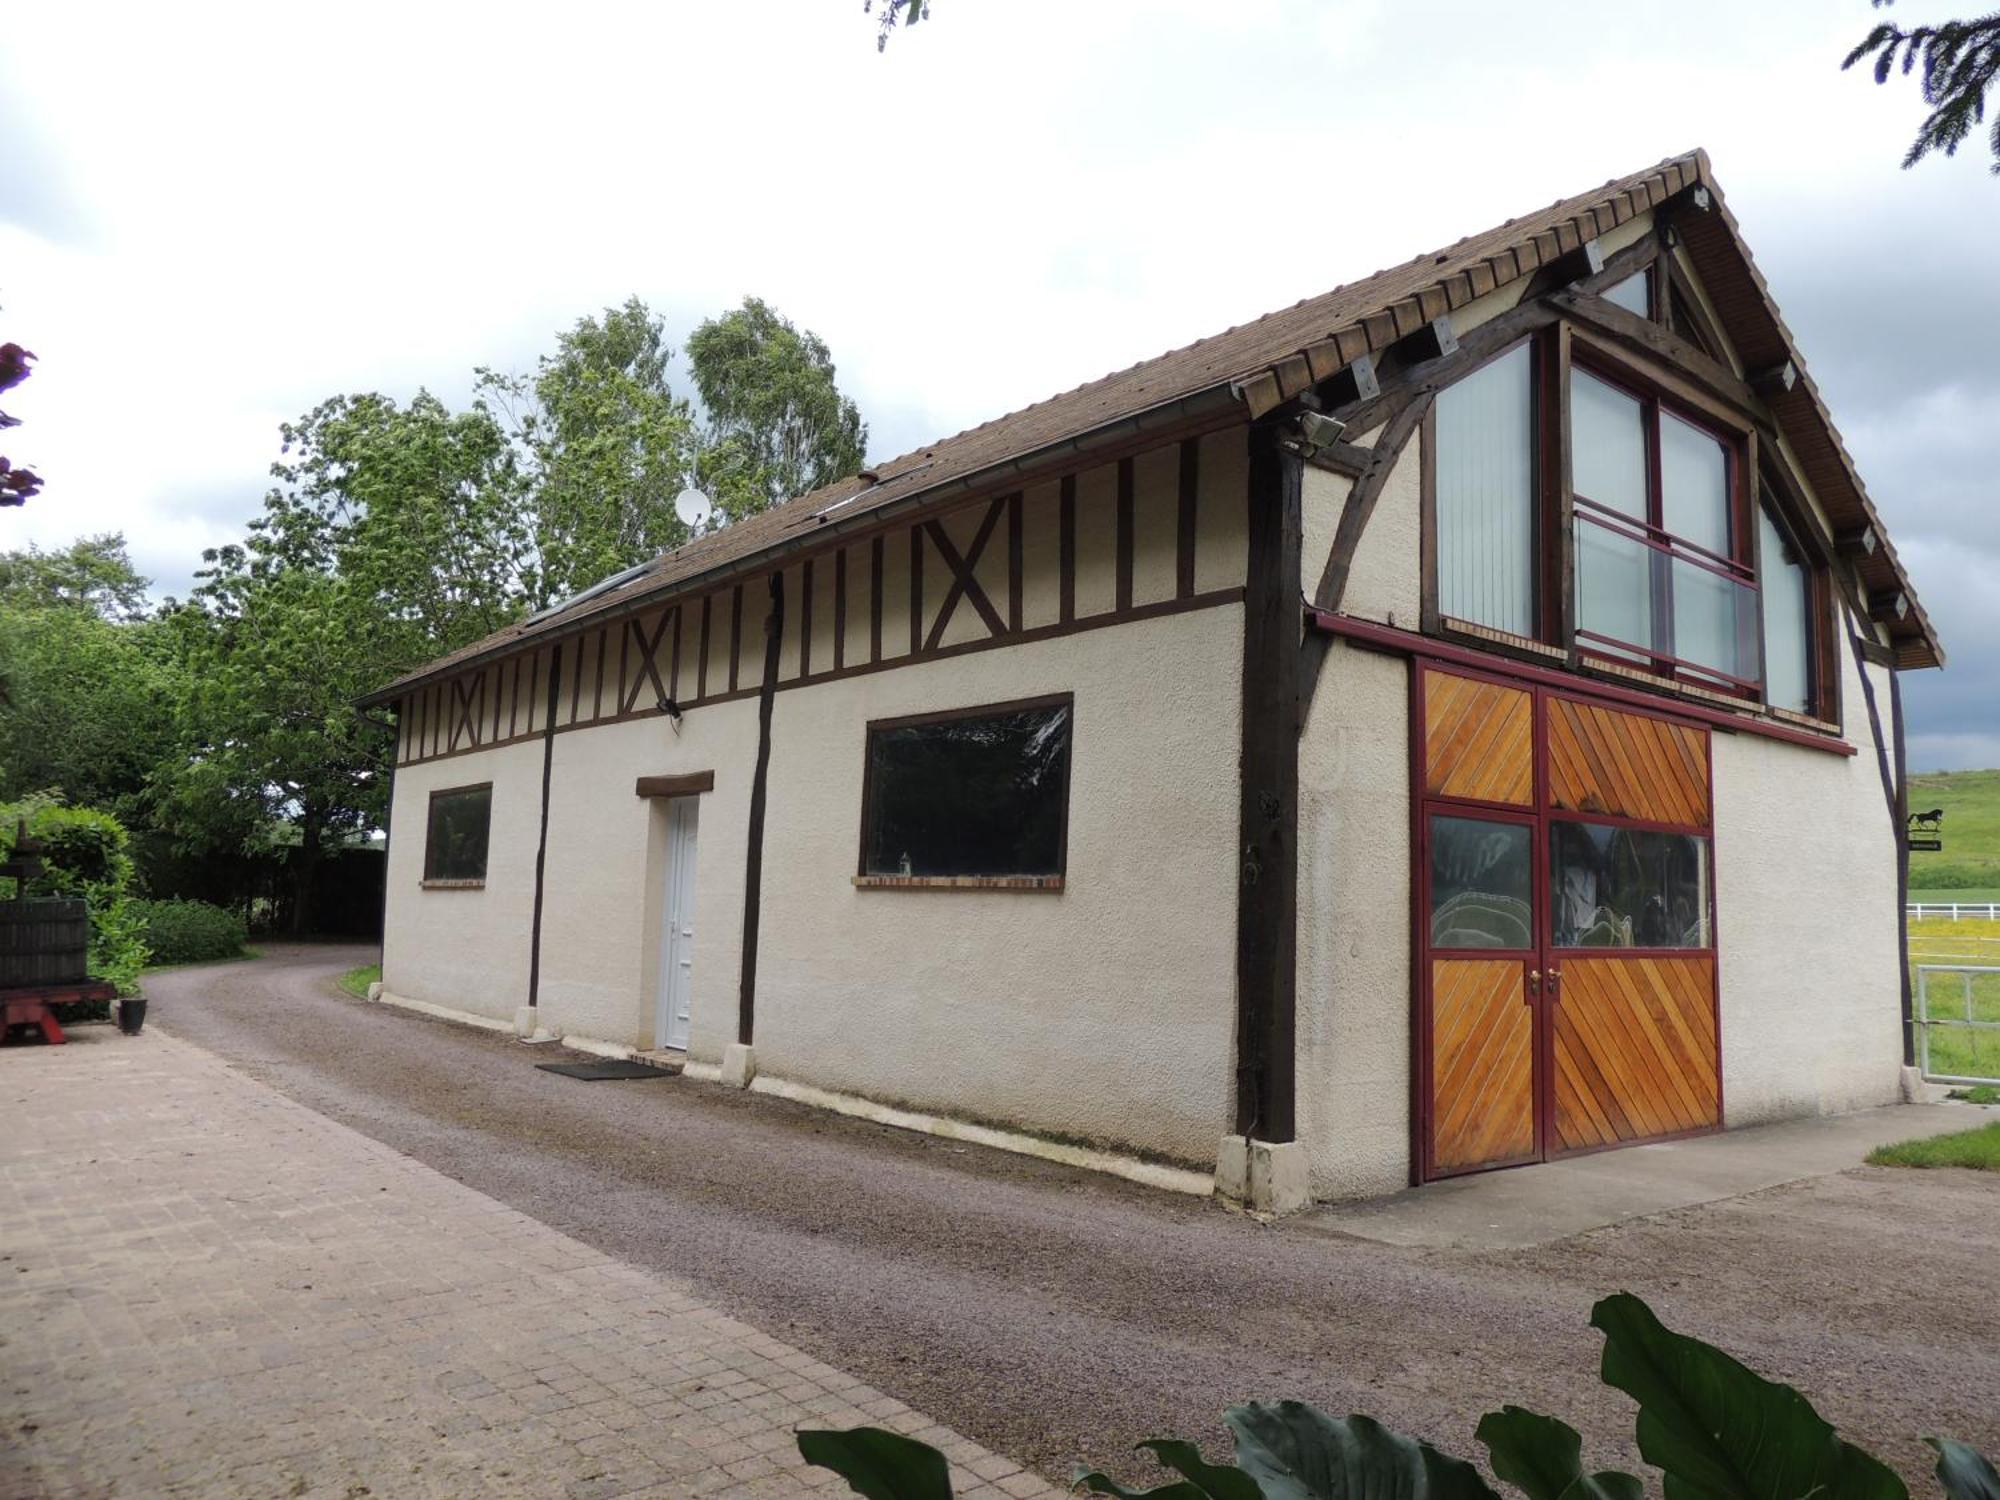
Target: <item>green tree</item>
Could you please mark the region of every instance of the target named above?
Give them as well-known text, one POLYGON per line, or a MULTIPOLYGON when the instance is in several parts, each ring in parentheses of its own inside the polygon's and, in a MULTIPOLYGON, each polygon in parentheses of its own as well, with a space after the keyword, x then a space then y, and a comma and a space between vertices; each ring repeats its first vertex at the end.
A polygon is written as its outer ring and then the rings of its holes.
POLYGON ((283 429, 283 452, 261 515, 250 523, 245 543, 208 551, 195 595, 165 619, 186 682, 176 718, 178 756, 163 780, 158 819, 179 846, 262 853, 275 822, 297 829, 293 917, 308 921, 314 879, 327 850, 386 819, 389 739, 378 724, 356 717, 351 704, 383 680, 490 633, 517 617, 533 571, 533 541, 516 454, 497 418, 482 402, 455 414, 425 391, 404 407, 378 394, 336 397, 283 429))
POLYGON ((0 674, 4 674, 5 694, 0 700, 0 798, 17 798, 35 790, 58 789, 70 800, 111 809, 128 822, 139 819, 158 765, 172 752, 178 685, 177 666, 154 624, 116 624, 91 611, 65 608, 22 609, 0 607, 0 674))
MULTIPOLYGON (((1902 163, 1907 169, 1935 150, 1952 157, 1977 124, 1984 122, 1986 93, 2000 72, 2000 11, 1973 19, 1949 20, 1906 30, 1890 22, 1878 23, 1843 61, 1844 70, 1871 56, 1876 83, 1886 83, 1899 68, 1903 76, 1918 73, 1923 101, 1931 107, 1902 163)), ((1990 134, 1994 173, 2000 174, 2000 118, 1995 119, 1990 134)), ((1889 7, 1895 0, 1871 0, 1876 9, 1889 7)))
POLYGON ((702 323, 688 339, 687 356, 708 423, 700 467, 703 480, 731 520, 816 489, 859 470, 864 459, 867 429, 854 402, 840 393, 829 348, 813 332, 800 330, 762 300, 750 296, 741 307, 702 323))
POLYGON ((597 317, 585 317, 559 336, 557 350, 540 358, 532 375, 504 375, 485 368, 478 372, 481 395, 491 396, 510 422, 530 498, 534 564, 529 574, 529 601, 538 608, 566 597, 605 577, 678 546, 690 535, 675 513, 674 496, 695 478, 698 437, 690 405, 672 391, 666 372, 673 355, 660 321, 638 297, 597 317))
POLYGON ((130 823, 140 817, 155 769, 171 749, 177 668, 168 642, 147 616, 146 581, 131 565, 121 535, 83 538, 64 550, 45 552, 33 546, 0 554, 0 799, 53 789, 72 801, 111 809, 130 823))
POLYGON ((0 553, 0 610, 61 607, 91 611, 108 620, 135 621, 151 612, 146 593, 150 582, 133 568, 122 533, 106 533, 79 539, 66 548, 48 553, 30 543, 26 548, 0 553))

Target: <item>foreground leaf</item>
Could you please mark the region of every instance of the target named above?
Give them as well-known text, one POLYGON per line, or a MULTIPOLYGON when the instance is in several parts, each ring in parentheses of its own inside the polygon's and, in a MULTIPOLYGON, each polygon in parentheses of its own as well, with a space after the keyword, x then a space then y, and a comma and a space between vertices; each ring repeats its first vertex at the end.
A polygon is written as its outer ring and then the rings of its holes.
POLYGON ((1128 1489, 1099 1471, 1086 1471, 1079 1466, 1071 1483, 1097 1493, 1115 1495, 1124 1500, 1261 1500, 1262 1493, 1254 1479, 1236 1467, 1210 1464, 1203 1459, 1195 1443, 1171 1439, 1154 1439, 1138 1443, 1137 1448, 1150 1451, 1161 1465, 1181 1475, 1183 1479, 1148 1489, 1128 1489))
POLYGON ((799 1451, 809 1464, 839 1473, 856 1492, 870 1500, 951 1500, 952 1492, 947 1462, 936 1448, 903 1435, 871 1426, 842 1430, 801 1430, 796 1434, 799 1451))
POLYGON ((1487 1448, 1492 1469, 1499 1478, 1520 1488, 1532 1500, 1641 1500, 1644 1485, 1637 1477, 1613 1470, 1587 1475, 1582 1468, 1580 1434, 1558 1419, 1511 1405, 1483 1417, 1475 1434, 1487 1448))
POLYGON ((1950 1500, 2000 1500, 2000 1478, 1993 1466, 1979 1451, 1964 1443, 1949 1439, 1927 1438, 1927 1442, 1938 1452, 1939 1458, 1935 1471, 1950 1500))
POLYGON ((1223 1418, 1236 1437, 1238 1467, 1255 1480, 1267 1500, 1374 1500, 1381 1496, 1422 1496, 1426 1500, 1499 1500, 1472 1465, 1439 1452, 1428 1444, 1389 1430, 1362 1414, 1339 1420, 1301 1402, 1274 1403, 1248 1403, 1227 1409, 1223 1418))
POLYGON ((1667 1330, 1642 1300, 1624 1292, 1601 1300, 1590 1320, 1606 1337, 1601 1370, 1603 1381, 1630 1394, 1640 1404, 1637 1432, 1641 1455, 1662 1471, 1666 1500, 1859 1500, 1908 1500, 1907 1489, 1892 1471, 1864 1452, 1844 1442, 1795 1388, 1763 1379, 1731 1357, 1703 1341, 1667 1330))

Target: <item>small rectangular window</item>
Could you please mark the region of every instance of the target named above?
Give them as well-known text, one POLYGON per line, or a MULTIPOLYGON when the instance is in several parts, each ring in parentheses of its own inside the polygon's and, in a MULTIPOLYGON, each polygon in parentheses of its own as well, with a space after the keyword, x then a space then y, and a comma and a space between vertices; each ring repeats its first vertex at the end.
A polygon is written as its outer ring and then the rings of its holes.
POLYGON ((427 882, 471 883, 484 881, 486 875, 491 807, 491 783, 432 792, 429 806, 423 880, 427 882))
POLYGON ((1438 394, 1434 431, 1438 450, 1435 459, 1438 604, 1442 614, 1526 637, 1534 635, 1535 477, 1531 349, 1523 343, 1438 394))
POLYGON ((1550 823, 1550 869, 1552 942, 1560 948, 1682 949, 1705 950, 1711 946, 1709 919, 1709 853, 1707 840, 1696 835, 1563 820, 1550 823))
POLYGON ((1532 926, 1532 830, 1529 824, 1436 815, 1429 819, 1430 875, 1430 944, 1433 949, 1481 949, 1526 950, 1534 945, 1532 926))
POLYGON ((1770 705, 1800 712, 1811 711, 1812 647, 1810 576, 1804 560, 1777 525, 1766 506, 1759 511, 1766 696, 1770 705))
POLYGON ((864 796, 862 874, 868 876, 943 877, 1047 877, 1064 873, 1072 714, 1072 700, 1064 698, 919 719, 890 721, 869 725, 864 796))

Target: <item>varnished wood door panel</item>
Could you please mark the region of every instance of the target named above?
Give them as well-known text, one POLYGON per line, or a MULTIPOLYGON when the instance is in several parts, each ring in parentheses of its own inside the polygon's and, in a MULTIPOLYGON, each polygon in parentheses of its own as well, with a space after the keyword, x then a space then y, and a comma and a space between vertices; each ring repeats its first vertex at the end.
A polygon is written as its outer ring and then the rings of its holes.
POLYGON ((1618 816, 1705 829, 1709 822, 1709 738, 1706 730, 1550 695, 1546 702, 1549 798, 1553 809, 1618 816))
POLYGON ((1530 691, 1432 670, 1424 673, 1424 725, 1427 794, 1526 806, 1532 803, 1534 788, 1534 699, 1530 691))
POLYGON ((1525 1001, 1525 959, 1435 959, 1431 966, 1431 1111, 1434 1172, 1450 1172, 1529 1159, 1536 1154, 1534 1069, 1534 1011, 1525 1001))
POLYGON ((1561 978, 1553 1004, 1554 1150, 1585 1149, 1708 1128, 1719 1124, 1719 1064, 1713 993, 1713 957, 1589 957, 1570 951, 1559 958, 1561 978))

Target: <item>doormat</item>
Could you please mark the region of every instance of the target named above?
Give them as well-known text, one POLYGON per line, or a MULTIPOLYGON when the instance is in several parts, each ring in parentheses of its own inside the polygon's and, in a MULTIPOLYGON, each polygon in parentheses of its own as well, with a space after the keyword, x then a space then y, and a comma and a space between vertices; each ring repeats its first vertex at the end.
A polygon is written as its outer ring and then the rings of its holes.
POLYGON ((593 1062, 573 1063, 545 1063, 536 1065, 537 1069, 585 1081, 629 1080, 672 1077, 676 1075, 668 1070, 646 1064, 623 1060, 605 1060, 593 1062))

